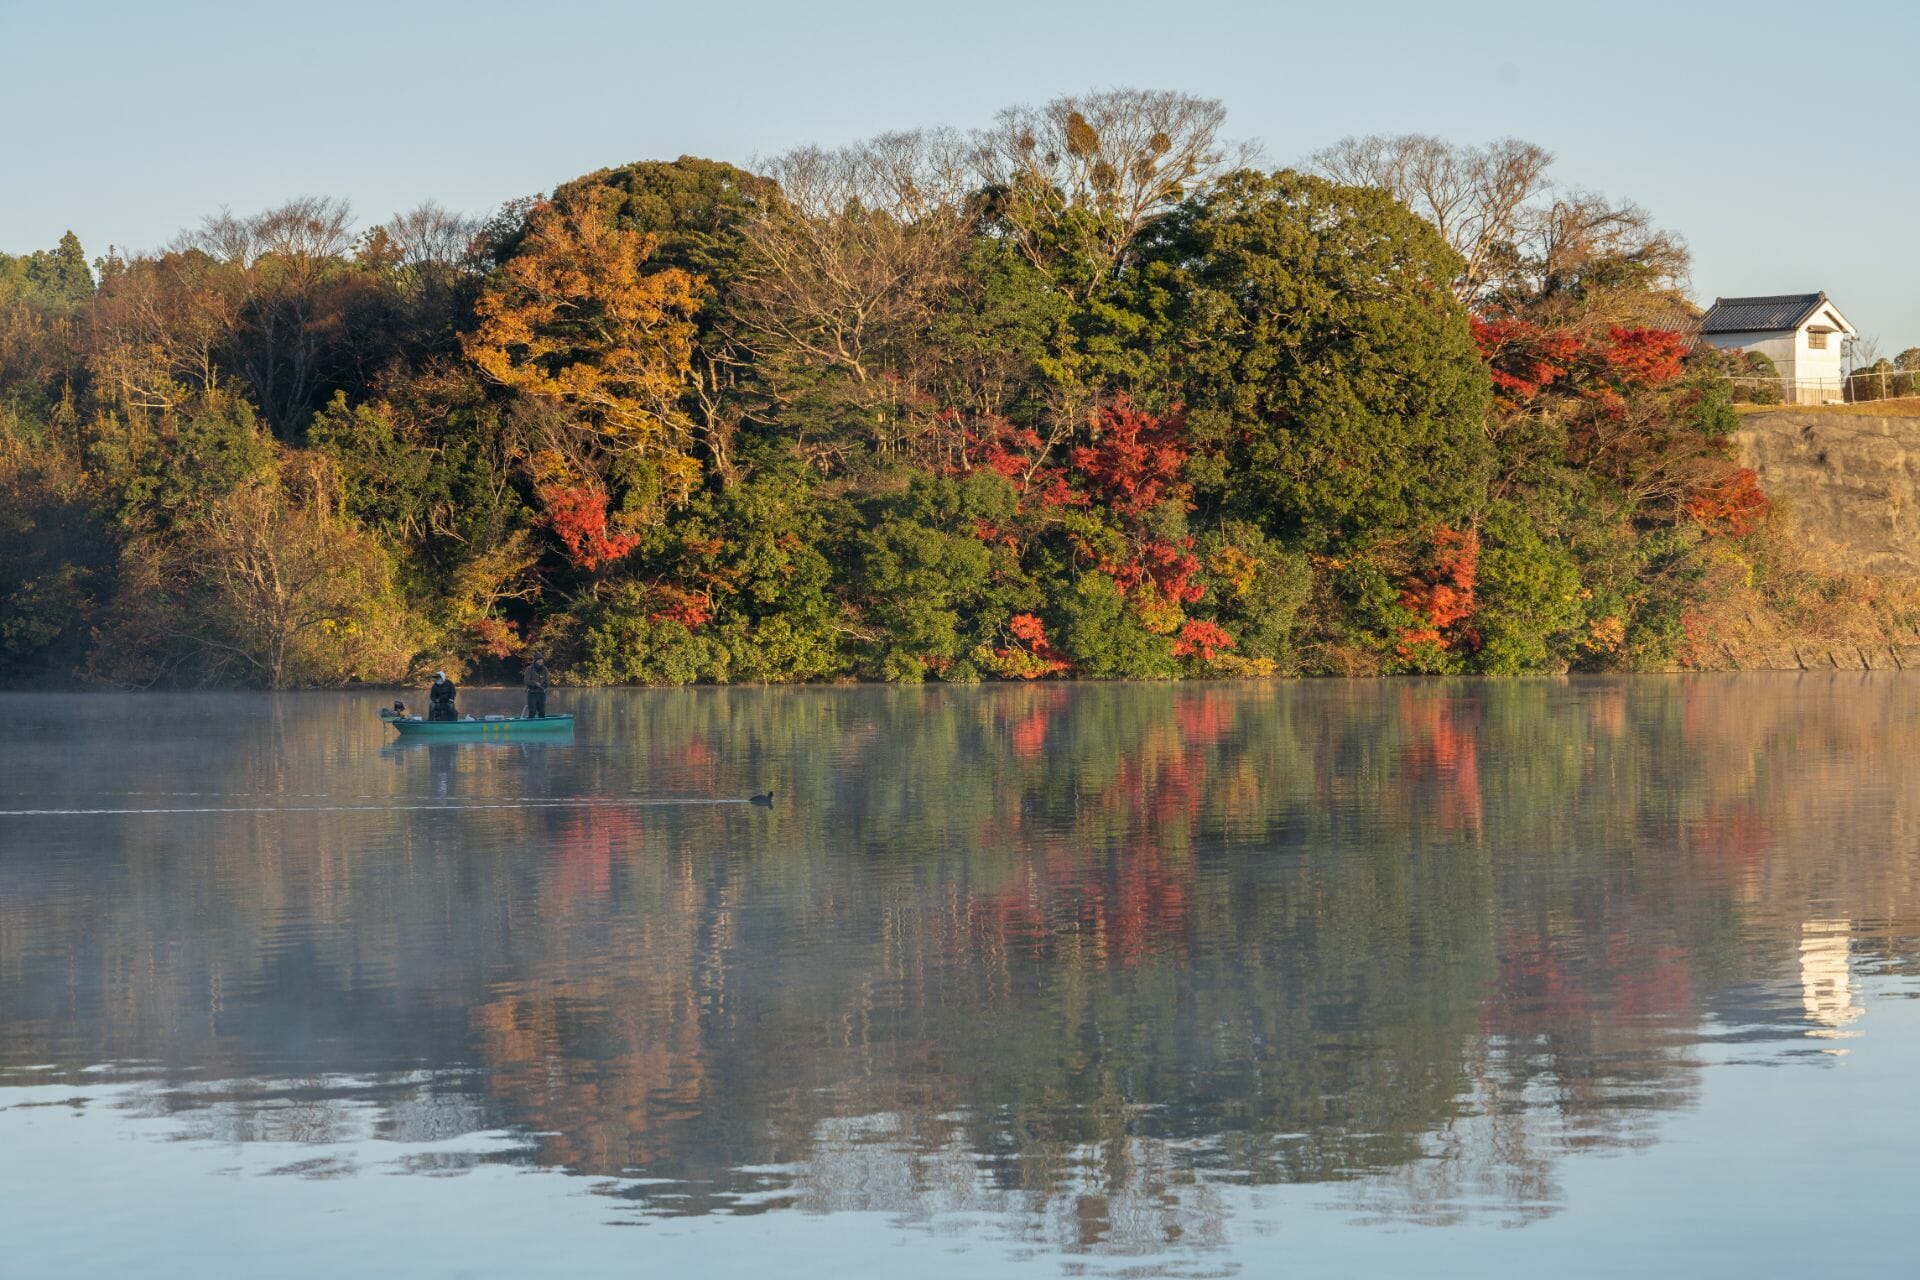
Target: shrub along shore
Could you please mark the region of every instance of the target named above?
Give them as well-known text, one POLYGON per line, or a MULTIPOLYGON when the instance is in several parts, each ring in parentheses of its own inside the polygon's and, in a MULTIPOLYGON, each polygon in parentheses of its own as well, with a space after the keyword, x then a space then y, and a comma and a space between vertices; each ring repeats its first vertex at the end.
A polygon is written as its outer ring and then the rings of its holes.
POLYGON ((691 157, 604 169, 472 220, 428 204, 361 231, 343 202, 307 197, 253 216, 213 216, 160 252, 87 257, 77 240, 0 261, 0 684, 139 687, 308 686, 404 681, 438 666, 475 680, 511 679, 519 654, 539 646, 571 682, 946 681, 1637 670, 1728 665, 1727 627, 1780 635, 1839 610, 1861 635, 1913 629, 1900 594, 1814 572, 1796 559, 1753 475, 1733 459, 1734 383, 1750 362, 1689 347, 1685 245, 1635 206, 1558 185, 1546 152, 1519 141, 1465 148, 1422 137, 1349 139, 1279 172, 1240 161, 1215 101, 1121 89, 1008 110, 981 131, 924 130, 779 156, 753 170, 691 157))

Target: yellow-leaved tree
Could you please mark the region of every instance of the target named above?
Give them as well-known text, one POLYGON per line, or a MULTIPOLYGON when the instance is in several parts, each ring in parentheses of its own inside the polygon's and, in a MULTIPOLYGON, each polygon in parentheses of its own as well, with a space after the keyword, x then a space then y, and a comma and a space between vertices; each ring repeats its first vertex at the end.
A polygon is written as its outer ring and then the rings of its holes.
POLYGON ((646 268, 658 245, 656 236, 618 227, 614 209, 619 193, 603 188, 538 202, 529 213, 523 243, 487 281, 476 304, 477 328, 462 338, 466 356, 489 378, 522 392, 557 402, 603 447, 649 465, 658 478, 658 497, 666 502, 683 498, 697 482, 699 466, 690 453, 693 425, 680 404, 691 377, 696 333, 693 317, 709 288, 704 278, 677 267, 646 268))

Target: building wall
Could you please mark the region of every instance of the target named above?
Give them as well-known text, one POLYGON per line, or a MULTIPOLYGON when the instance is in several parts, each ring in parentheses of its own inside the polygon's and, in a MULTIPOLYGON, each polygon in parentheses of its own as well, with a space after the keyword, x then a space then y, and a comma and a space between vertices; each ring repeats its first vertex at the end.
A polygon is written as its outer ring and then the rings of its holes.
POLYGON ((1719 349, 1740 349, 1759 352, 1771 358, 1783 377, 1792 377, 1799 345, 1796 341, 1797 335, 1775 331, 1771 332, 1744 332, 1703 334, 1702 340, 1719 349))
POLYGON ((1755 351, 1766 355, 1773 361, 1789 392, 1789 401, 1805 405, 1816 405, 1842 399, 1844 394, 1843 333, 1828 334, 1828 350, 1812 350, 1806 331, 1797 332, 1763 331, 1705 334, 1703 340, 1716 348, 1755 351))
MULTIPOLYGON (((1810 344, 1811 336, 1804 327, 1800 332, 1794 335, 1796 379, 1803 382, 1817 381, 1824 386, 1830 384, 1835 390, 1826 398, 1837 400, 1843 398, 1844 380, 1845 374, 1843 352, 1846 335, 1839 331, 1826 334, 1827 346, 1825 350, 1814 350, 1810 344)), ((1817 315, 1815 321, 1826 324, 1825 316, 1817 315)))

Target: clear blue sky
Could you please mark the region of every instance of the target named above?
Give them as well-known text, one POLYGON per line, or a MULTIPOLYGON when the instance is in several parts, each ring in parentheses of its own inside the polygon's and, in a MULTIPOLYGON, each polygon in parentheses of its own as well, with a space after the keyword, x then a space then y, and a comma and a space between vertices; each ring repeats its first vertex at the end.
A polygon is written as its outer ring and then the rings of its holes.
POLYGON ((109 3, 0 0, 0 251, 48 247, 70 227, 95 257, 109 245, 151 249, 222 205, 246 213, 304 193, 346 196, 366 223, 427 198, 473 213, 601 166, 689 153, 742 162, 803 142, 840 142, 893 127, 984 124, 999 106, 1112 85, 1178 89, 1224 99, 1235 136, 1260 141, 1270 162, 1284 164, 1347 133, 1421 131, 1468 143, 1514 134, 1554 151, 1560 180, 1640 202, 1693 246, 1695 296, 1825 290, 1887 354, 1920 343, 1920 265, 1910 228, 1920 197, 1920 167, 1907 148, 1920 100, 1909 8, 1875 0, 1828 8, 1800 3, 1381 3, 1133 2, 792 0, 788 3, 492 3, 233 2, 109 3))

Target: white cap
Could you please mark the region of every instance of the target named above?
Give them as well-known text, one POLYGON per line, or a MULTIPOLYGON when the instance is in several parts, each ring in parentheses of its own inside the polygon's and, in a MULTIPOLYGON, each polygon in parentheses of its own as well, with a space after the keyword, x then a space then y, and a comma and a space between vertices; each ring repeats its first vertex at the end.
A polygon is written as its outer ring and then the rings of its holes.
POLYGON ((443 671, 436 671, 435 676, 436 680, 440 680, 444 681, 446 678, 443 671))

